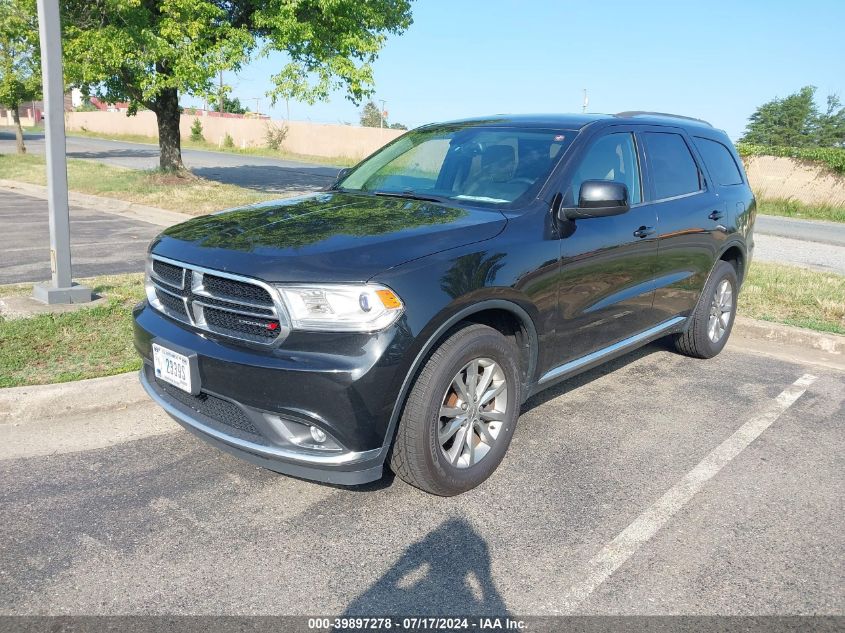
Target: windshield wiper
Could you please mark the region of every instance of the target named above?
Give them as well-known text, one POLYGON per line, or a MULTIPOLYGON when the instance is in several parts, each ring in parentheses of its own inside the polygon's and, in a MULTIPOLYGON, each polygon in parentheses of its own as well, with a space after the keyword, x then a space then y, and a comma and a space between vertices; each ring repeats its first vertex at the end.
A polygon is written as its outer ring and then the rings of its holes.
POLYGON ((375 191, 374 194, 378 196, 393 197, 434 202, 444 202, 443 198, 430 195, 422 194, 417 193, 411 190, 406 190, 402 191, 375 191))

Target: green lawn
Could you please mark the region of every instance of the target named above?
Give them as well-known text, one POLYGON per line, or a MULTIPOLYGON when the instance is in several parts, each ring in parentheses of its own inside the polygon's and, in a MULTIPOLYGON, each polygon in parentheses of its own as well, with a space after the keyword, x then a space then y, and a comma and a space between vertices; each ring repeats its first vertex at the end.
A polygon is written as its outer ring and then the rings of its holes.
POLYGON ((845 334, 845 276, 832 273, 819 272, 796 267, 762 262, 753 262, 750 271, 740 294, 738 308, 740 314, 753 318, 838 334, 845 334))
MULTIPOLYGON (((93 288, 96 293, 107 297, 108 304, 64 314, 45 314, 23 319, 0 319, 0 387, 7 387, 62 382, 115 374, 138 369, 141 363, 132 343, 131 307, 143 297, 143 274, 98 277, 80 281, 93 288)), ((0 297, 32 293, 32 284, 0 286, 0 297)))
POLYGON ((827 205, 808 205, 792 199, 772 199, 758 198, 758 213, 768 215, 813 220, 823 220, 837 222, 845 222, 845 207, 839 207, 827 205))
MULTIPOLYGON (((0 387, 62 382, 109 375, 139 369, 140 361, 132 345, 131 308, 144 295, 142 274, 98 277, 81 281, 109 299, 107 305, 56 315, 42 315, 24 319, 0 320, 0 387)), ((845 276, 757 262, 752 267, 739 299, 739 313, 745 316, 821 331, 845 334, 845 276)), ((31 284, 0 286, 0 297, 31 294, 31 284)))
MULTIPOLYGON (((227 208, 255 203, 280 197, 278 193, 265 193, 241 187, 209 181, 187 173, 175 175, 161 172, 128 169, 86 160, 70 159, 68 163, 69 190, 96 195, 197 215, 201 215, 227 208)), ((0 154, 0 178, 42 185, 46 185, 46 175, 44 157, 35 155, 0 154)))

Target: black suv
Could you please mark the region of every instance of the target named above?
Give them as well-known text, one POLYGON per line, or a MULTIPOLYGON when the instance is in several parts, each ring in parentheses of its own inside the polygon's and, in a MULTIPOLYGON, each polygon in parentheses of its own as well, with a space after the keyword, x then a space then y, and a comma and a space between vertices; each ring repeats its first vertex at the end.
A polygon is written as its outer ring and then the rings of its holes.
POLYGON ((533 393, 659 337, 672 336, 679 352, 699 358, 714 357, 725 345, 733 326, 737 294, 751 258, 755 200, 738 157, 726 134, 701 121, 672 115, 633 112, 614 115, 497 116, 425 126, 405 134, 341 175, 329 189, 306 197, 269 202, 198 218, 166 230, 150 245, 146 300, 135 309, 135 345, 145 361, 140 380, 153 399, 189 430, 222 449, 278 472, 332 483, 359 484, 380 478, 385 463, 405 481, 437 495, 454 495, 482 483, 501 462, 513 435, 521 406, 533 393))

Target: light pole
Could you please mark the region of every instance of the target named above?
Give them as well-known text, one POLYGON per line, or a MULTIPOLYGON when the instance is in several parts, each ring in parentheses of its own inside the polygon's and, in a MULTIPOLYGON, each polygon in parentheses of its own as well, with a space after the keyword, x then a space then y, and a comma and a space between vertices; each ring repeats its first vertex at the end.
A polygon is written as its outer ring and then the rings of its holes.
POLYGON ((383 130, 384 124, 384 114, 386 105, 386 101, 383 99, 380 100, 382 106, 380 112, 380 128, 382 128, 383 130))
POLYGON ((58 0, 37 0, 42 68, 43 92, 46 112, 45 126, 50 246, 51 282, 34 285, 33 298, 48 304, 91 302, 91 289, 72 283, 69 225, 68 192, 64 117, 64 94, 60 18, 58 0))

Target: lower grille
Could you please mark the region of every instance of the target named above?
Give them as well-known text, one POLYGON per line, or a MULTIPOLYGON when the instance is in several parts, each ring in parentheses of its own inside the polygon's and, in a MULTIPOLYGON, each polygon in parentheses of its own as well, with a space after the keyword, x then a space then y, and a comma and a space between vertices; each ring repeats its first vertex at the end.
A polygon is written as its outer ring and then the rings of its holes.
POLYGON ((185 392, 167 383, 156 378, 156 385, 170 397, 187 407, 213 420, 246 433, 260 437, 260 433, 240 407, 229 401, 203 392, 196 396, 185 392))
POLYGON ((255 316, 245 316, 227 311, 204 307, 204 315, 207 323, 215 329, 219 329, 233 334, 250 338, 271 340, 277 337, 279 325, 278 321, 271 319, 266 319, 255 316))

